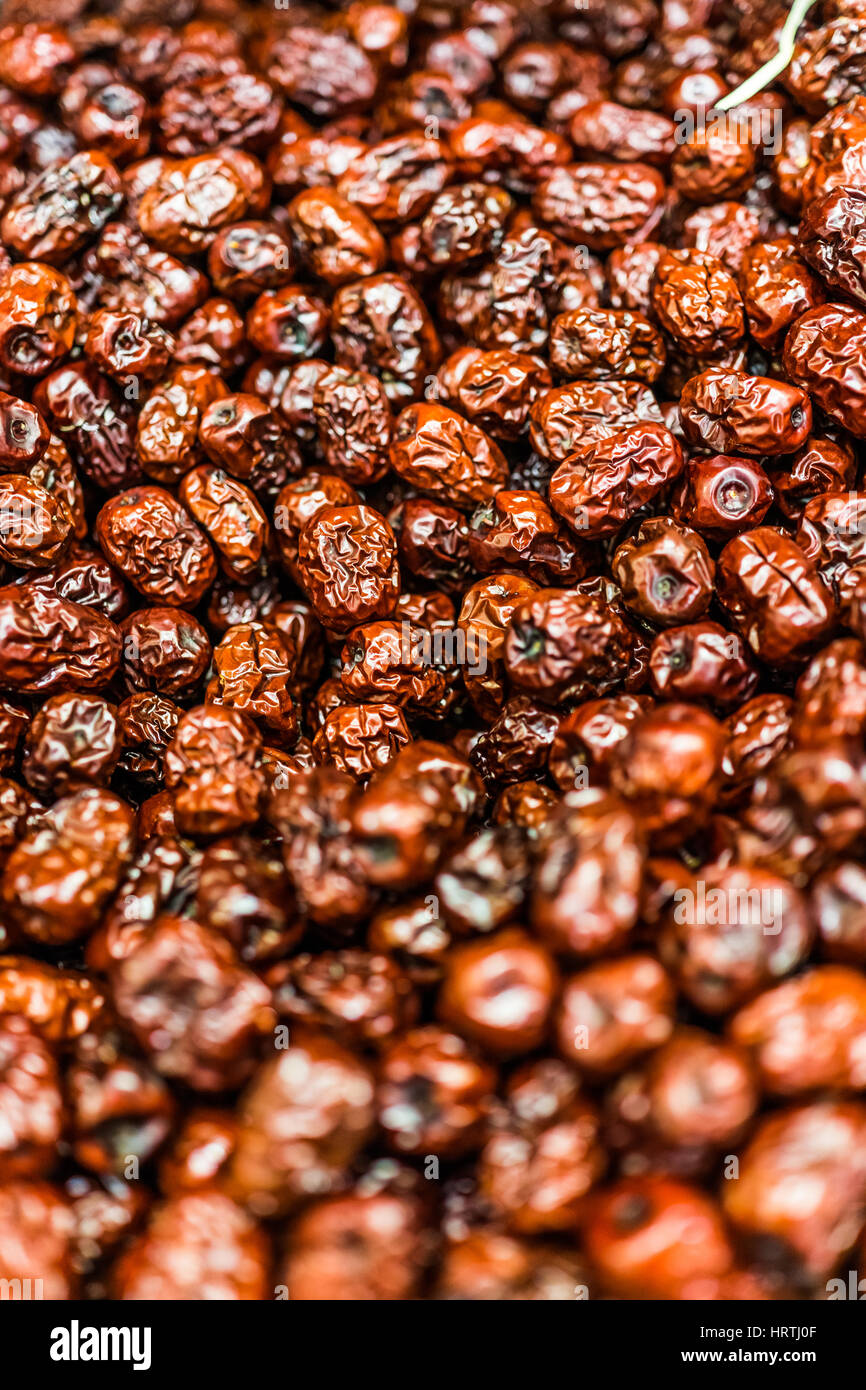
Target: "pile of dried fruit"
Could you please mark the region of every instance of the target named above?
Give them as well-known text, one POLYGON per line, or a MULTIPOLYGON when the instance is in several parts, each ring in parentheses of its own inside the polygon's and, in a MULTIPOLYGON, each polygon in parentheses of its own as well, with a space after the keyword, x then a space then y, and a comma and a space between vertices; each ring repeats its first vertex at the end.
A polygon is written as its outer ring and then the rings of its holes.
POLYGON ((51 25, 32 0, 2 0, 0 31, 0 1278, 40 1280, 44 1298, 321 1299, 815 1298, 866 1256, 866 493, 859 494, 866 416, 866 2, 827 0, 811 9, 781 82, 724 115, 714 104, 772 54, 788 8, 771 0, 424 0, 278 8, 215 0, 55 0, 51 25))

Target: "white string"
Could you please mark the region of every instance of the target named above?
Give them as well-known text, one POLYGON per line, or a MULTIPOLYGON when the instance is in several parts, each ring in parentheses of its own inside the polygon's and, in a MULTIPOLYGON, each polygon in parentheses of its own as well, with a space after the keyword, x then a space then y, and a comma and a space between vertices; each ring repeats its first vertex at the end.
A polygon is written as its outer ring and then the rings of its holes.
POLYGON ((790 63, 793 56, 797 32, 808 11, 818 0, 794 0, 780 35, 778 52, 741 84, 714 105, 716 110, 726 110, 750 99, 781 75, 790 63))

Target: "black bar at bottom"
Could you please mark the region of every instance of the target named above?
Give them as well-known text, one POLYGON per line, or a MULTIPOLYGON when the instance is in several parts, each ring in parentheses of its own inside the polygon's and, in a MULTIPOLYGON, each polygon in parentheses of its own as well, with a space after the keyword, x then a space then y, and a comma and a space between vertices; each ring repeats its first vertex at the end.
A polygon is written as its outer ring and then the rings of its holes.
POLYGON ((304 1365, 306 1375, 321 1368, 330 1381, 363 1373, 431 1381, 441 1356, 443 1374, 453 1377, 456 1355, 471 1375, 473 1363, 483 1366, 486 1380, 497 1361, 506 1369, 517 1347, 543 1360, 535 1372, 560 1377, 570 1363, 581 1380, 593 1365, 613 1379, 630 1370, 649 1377, 679 1368, 699 1378, 706 1369, 760 1368, 769 1378, 797 1367, 823 1375, 857 1365, 866 1322, 860 1309, 841 1299, 823 1303, 663 1303, 576 1300, 570 1308, 520 1313, 510 1303, 506 1315, 487 1304, 329 1304, 99 1303, 0 1302, 0 1336, 16 1349, 16 1361, 56 1383, 130 1374, 136 1383, 174 1369, 212 1377, 218 1386, 238 1380, 242 1390, 276 1376, 291 1378, 304 1365), (559 1339, 567 1361, 551 1360, 552 1339, 559 1339))

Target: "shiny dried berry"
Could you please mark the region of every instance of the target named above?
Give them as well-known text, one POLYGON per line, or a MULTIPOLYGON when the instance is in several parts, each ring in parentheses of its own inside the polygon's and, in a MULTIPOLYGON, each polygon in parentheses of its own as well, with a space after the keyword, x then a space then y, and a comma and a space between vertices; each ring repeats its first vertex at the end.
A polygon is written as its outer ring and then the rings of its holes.
POLYGON ((188 255, 207 249, 224 226, 240 220, 249 212, 255 210, 263 188, 265 177, 260 164, 251 156, 224 146, 219 152, 198 154, 181 161, 167 161, 141 200, 137 212, 138 224, 145 237, 160 248, 173 254, 188 255))
POLYGON ((754 651, 762 660, 783 663, 798 659, 829 633, 834 621, 834 606, 832 596, 799 546, 786 534, 769 527, 760 527, 728 542, 721 553, 718 566, 719 596, 754 651))
POLYGON ((297 733, 297 716, 291 692, 292 674, 290 654, 277 630, 255 623, 231 626, 213 652, 213 679, 208 689, 208 698, 222 705, 241 711, 264 726, 270 737, 291 745, 297 733))
POLYGON ((77 302, 71 283, 62 273, 36 261, 26 261, 10 267, 0 277, 0 360, 7 371, 29 376, 41 376, 69 353, 73 345, 78 321, 77 302))
POLYGON ((641 314, 623 309, 575 309, 557 316, 552 323, 549 343, 551 367, 565 379, 639 379, 651 386, 663 372, 666 354, 663 339, 651 322, 641 314))
POLYGON ((56 1165, 57 1147, 63 1131, 64 1119, 57 1064, 51 1050, 30 1022, 22 1015, 0 1016, 0 1173, 5 1184, 16 1179, 46 1176, 56 1165))
POLYGON ((123 645, 122 675, 128 691, 154 691, 173 698, 195 689, 201 682, 210 662, 212 651, 210 641, 204 627, 190 614, 179 608, 155 607, 138 609, 127 618, 121 626, 123 645))
POLYGON ((238 1140, 229 1173, 230 1190, 255 1214, 268 1217, 292 1209, 307 1198, 311 1189, 324 1194, 338 1185, 344 1170, 362 1148, 373 1127, 374 1080, 367 1065, 344 1046, 315 1029, 293 1028, 290 1047, 261 1065, 240 1101, 238 1140))
POLYGON ((556 968, 546 949, 518 928, 509 928, 476 942, 468 942, 454 947, 447 958, 445 976, 438 998, 437 1009, 443 1021, 496 1057, 531 1051, 542 1043, 547 1034, 549 1019, 558 983, 556 968))
POLYGON ((712 598, 715 567, 704 542, 697 533, 665 517, 652 517, 642 522, 632 537, 618 546, 611 563, 613 576, 621 588, 623 600, 630 611, 651 624, 667 626, 696 619, 704 613, 712 598))
POLYGON ((562 461, 550 479, 549 492, 551 505, 579 536, 591 539, 615 534, 626 521, 660 494, 683 471, 684 461, 682 450, 676 438, 662 425, 647 422, 623 429, 596 441, 584 443, 562 461))
POLYGON ((71 158, 54 164, 25 185, 10 201, 0 222, 0 234, 5 245, 13 249, 23 260, 45 262, 51 265, 62 265, 100 232, 116 213, 123 200, 120 176, 108 157, 95 149, 75 153, 71 158))
POLYGON ((190 471, 184 476, 179 492, 180 500, 210 540, 224 574, 230 579, 242 583, 257 576, 268 532, 268 522, 262 507, 249 488, 217 466, 203 465, 190 471))
POLYGON ((196 1090, 217 1091, 237 1086, 254 1069, 256 1044, 273 1027, 270 990, 254 975, 239 964, 232 947, 220 934, 191 920, 162 915, 151 925, 127 954, 112 964, 111 993, 120 1020, 129 1028, 162 1076, 177 1078, 196 1090))
POLYGON ((335 296, 331 308, 331 334, 337 363, 348 368, 369 370, 379 377, 392 404, 416 397, 423 391, 426 378, 436 370, 441 356, 439 339, 431 318, 421 299, 410 285, 396 275, 384 274, 354 282, 340 289, 335 296))
POLYGON ((391 451, 391 465, 399 475, 415 487, 434 496, 447 497, 453 502, 468 509, 480 502, 487 501, 507 482, 507 465, 499 448, 481 429, 445 407, 435 404, 409 405, 395 421, 391 451))
POLYGON ((697 357, 717 355, 740 340, 746 331, 743 305, 736 282, 719 259, 698 250, 668 250, 659 258, 651 293, 651 303, 654 316, 660 325, 684 351, 697 357))
POLYGON ((785 371, 792 380, 814 397, 816 404, 858 438, 866 436, 866 395, 857 366, 862 345, 866 340, 866 314, 855 308, 840 303, 809 309, 792 326, 785 341, 784 358, 785 371))
POLYGON ((212 550, 206 538, 183 507, 164 489, 148 486, 134 489, 109 500, 100 511, 95 524, 97 538, 106 556, 146 598, 163 602, 170 600, 181 607, 194 607, 216 578, 216 566, 212 550))
POLYGON ((329 628, 344 632, 361 622, 388 616, 396 604, 400 586, 396 541, 392 529, 382 516, 369 506, 323 506, 309 519, 300 535, 297 562, 302 583, 320 621, 329 628))
MULTIPOLYGON (((719 368, 712 368, 689 380, 683 390, 679 414, 688 441, 717 452, 741 453, 755 457, 792 453, 804 442, 811 429, 812 411, 809 398, 804 391, 782 382, 719 368)), ((809 312, 805 319, 823 310, 809 312)), ((799 322, 793 331, 798 334, 799 322)), ((799 380, 795 372, 790 374, 799 380)))
POLYGON ((121 751, 121 738, 116 709, 101 697, 84 694, 53 695, 38 710, 27 732, 22 758, 22 776, 35 793, 61 795, 80 781, 106 785, 112 775, 121 751))
POLYGON ((194 837, 210 837, 231 832, 257 821, 264 788, 264 780, 258 765, 262 739, 252 721, 242 713, 216 704, 205 704, 189 711, 180 721, 165 755, 165 784, 174 796, 174 812, 179 830, 194 837))
POLYGON ((620 617, 595 599, 576 590, 542 589, 524 601, 512 612, 505 640, 504 659, 509 678, 516 687, 553 702, 578 700, 605 693, 625 676, 631 651, 631 634, 620 617))
POLYGON ((373 275, 385 268, 386 256, 385 242, 375 225, 361 209, 331 188, 312 188, 298 194, 289 205, 287 215, 298 252, 316 274, 328 284, 337 287, 361 277, 373 275))
POLYGON ((533 198, 533 209, 544 225, 569 242, 586 245, 593 251, 608 251, 629 241, 645 239, 660 216, 665 183, 658 171, 648 164, 637 162, 620 164, 580 163, 567 165, 557 169, 537 186, 533 198))
POLYGON ((759 242, 745 250, 740 278, 741 291, 750 334, 762 347, 776 347, 792 324, 806 311, 821 303, 825 295, 819 282, 803 262, 793 241, 787 237, 770 242, 759 242))
POLYGON ((329 468, 352 484, 361 487, 377 481, 386 473, 389 465, 389 446, 393 428, 390 404, 382 383, 370 373, 334 367, 320 375, 313 388, 312 398, 313 412, 319 443, 329 468))
POLYGON ((268 1268, 270 1252, 266 1236, 250 1215, 221 1191, 186 1192, 170 1198, 154 1211, 145 1231, 131 1242, 112 1268, 112 1286, 115 1298, 126 1301, 173 1300, 264 1300, 269 1290, 268 1268))
POLYGON ((88 934, 98 923, 134 850, 135 840, 135 816, 130 806, 103 788, 86 788, 74 791, 54 803, 20 841, 6 863, 0 883, 0 895, 9 916, 26 936, 47 944, 63 944, 88 934))
POLYGON ((35 585, 23 584, 0 588, 0 679, 6 688, 23 692, 51 692, 68 689, 88 690, 106 687, 118 669, 121 653, 121 635, 114 623, 94 609, 69 600, 35 585))

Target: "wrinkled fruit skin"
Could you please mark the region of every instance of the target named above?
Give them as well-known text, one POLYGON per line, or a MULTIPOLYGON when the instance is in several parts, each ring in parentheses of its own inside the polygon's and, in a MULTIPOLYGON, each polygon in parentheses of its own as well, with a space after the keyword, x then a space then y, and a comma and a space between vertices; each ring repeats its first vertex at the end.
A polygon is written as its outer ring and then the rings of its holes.
POLYGON ((771 57, 788 7, 747 0, 491 0, 252 4, 249 0, 61 0, 43 15, 31 0, 0 4, 0 1298, 36 1277, 45 1300, 94 1301, 829 1301, 866 1255, 866 16, 856 0, 823 0, 801 21, 787 68, 753 99, 722 113, 717 104, 771 57))

